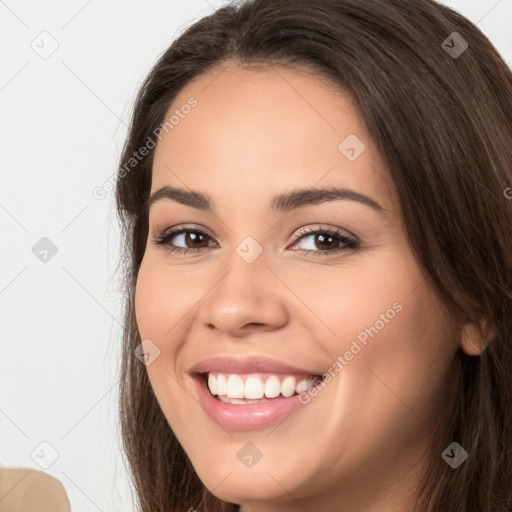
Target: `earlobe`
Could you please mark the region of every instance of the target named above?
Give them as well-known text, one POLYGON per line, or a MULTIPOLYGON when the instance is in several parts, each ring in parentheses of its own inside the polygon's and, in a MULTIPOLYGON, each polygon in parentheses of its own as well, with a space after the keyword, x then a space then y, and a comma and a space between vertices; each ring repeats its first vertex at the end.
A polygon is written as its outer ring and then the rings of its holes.
POLYGON ((477 324, 467 321, 462 327, 460 345, 462 349, 467 355, 474 356, 480 356, 485 350, 492 339, 496 336, 497 332, 495 327, 490 327, 486 321, 482 321, 480 328, 477 324))

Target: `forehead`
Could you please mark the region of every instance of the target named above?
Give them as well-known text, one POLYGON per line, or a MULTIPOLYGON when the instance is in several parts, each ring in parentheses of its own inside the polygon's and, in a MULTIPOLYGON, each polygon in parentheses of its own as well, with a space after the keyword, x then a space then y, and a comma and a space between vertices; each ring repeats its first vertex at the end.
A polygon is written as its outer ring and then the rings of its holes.
POLYGON ((166 120, 172 119, 172 125, 163 133, 155 151, 153 167, 152 192, 165 185, 173 185, 203 191, 222 200, 234 200, 233 190, 239 200, 268 197, 270 191, 286 191, 292 188, 342 186, 356 189, 375 198, 387 209, 391 210, 395 199, 389 176, 358 112, 349 95, 328 81, 319 79, 303 70, 290 70, 285 68, 245 69, 227 65, 200 76, 183 88, 168 110, 166 120))

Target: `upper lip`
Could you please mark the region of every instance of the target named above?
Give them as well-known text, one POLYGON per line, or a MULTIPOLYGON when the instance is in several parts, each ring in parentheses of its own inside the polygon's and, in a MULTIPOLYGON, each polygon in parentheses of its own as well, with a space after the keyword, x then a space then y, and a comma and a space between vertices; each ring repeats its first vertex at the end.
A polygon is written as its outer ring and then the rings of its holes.
POLYGON ((319 373, 305 368, 298 368, 274 359, 263 357, 244 357, 222 356, 220 357, 213 357, 202 360, 191 369, 191 373, 207 373, 212 372, 237 374, 260 373, 296 374, 319 375, 319 373))

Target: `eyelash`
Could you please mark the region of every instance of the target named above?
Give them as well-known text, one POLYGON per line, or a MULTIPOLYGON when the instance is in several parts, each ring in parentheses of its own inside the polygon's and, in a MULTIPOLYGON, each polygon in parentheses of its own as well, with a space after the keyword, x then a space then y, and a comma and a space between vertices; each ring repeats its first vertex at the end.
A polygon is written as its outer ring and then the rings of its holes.
MULTIPOLYGON (((312 253, 317 256, 335 254, 351 249, 356 251, 359 247, 360 242, 354 238, 346 235, 337 229, 327 227, 318 229, 316 228, 305 228, 291 245, 294 245, 303 238, 312 234, 326 234, 337 238, 341 242, 346 246, 331 250, 304 250, 308 256, 312 253)), ((191 248, 171 247, 169 241, 175 236, 185 233, 193 233, 202 235, 212 239, 208 234, 199 229, 194 229, 187 227, 180 227, 171 231, 157 236, 152 240, 155 245, 160 246, 165 246, 169 253, 176 251, 183 254, 190 252, 196 253, 208 247, 196 248, 191 248)))

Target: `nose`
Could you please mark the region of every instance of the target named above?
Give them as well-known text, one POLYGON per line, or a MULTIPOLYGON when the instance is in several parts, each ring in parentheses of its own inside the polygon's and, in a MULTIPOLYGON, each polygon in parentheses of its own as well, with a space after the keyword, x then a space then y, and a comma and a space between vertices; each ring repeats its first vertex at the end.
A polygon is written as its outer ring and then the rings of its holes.
POLYGON ((234 250, 232 256, 227 259, 224 272, 219 277, 199 305, 199 318, 203 325, 211 330, 216 329, 231 337, 241 337, 250 332, 272 330, 286 325, 288 318, 288 313, 285 302, 287 296, 286 288, 276 276, 276 271, 268 267, 268 261, 263 252, 253 261, 249 263, 234 250))

